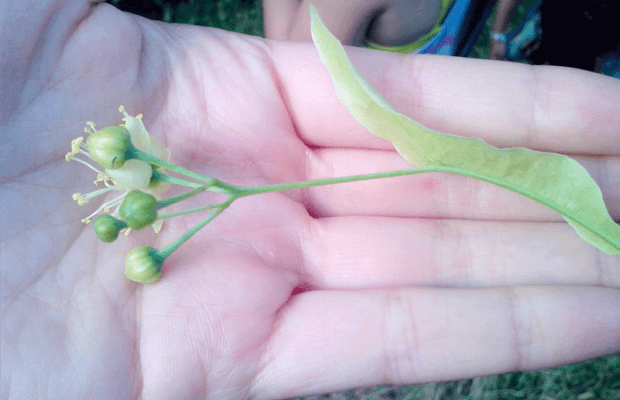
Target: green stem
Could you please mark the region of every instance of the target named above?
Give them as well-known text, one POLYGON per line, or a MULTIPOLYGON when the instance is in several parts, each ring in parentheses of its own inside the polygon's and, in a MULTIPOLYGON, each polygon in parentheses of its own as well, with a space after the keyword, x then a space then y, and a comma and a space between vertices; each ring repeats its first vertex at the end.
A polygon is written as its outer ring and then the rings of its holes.
POLYGON ((220 207, 224 205, 224 203, 217 203, 219 204, 214 204, 206 206, 191 209, 175 212, 160 215, 159 214, 157 219, 162 219, 174 217, 187 214, 203 211, 211 209, 220 207))
MULTIPOLYGON (((185 180, 184 179, 168 175, 159 171, 152 171, 152 177, 168 183, 175 184, 181 186, 189 187, 194 188, 198 188, 203 186, 203 184, 193 182, 185 180)), ((207 190, 215 192, 222 193, 230 195, 235 195, 239 193, 238 187, 231 185, 225 183, 214 179, 213 180, 212 186, 208 187, 207 190)))
POLYGON ((220 207, 193 228, 191 229, 174 242, 167 246, 157 251, 158 255, 164 259, 166 258, 181 245, 187 241, 191 237, 225 210, 232 202, 235 198, 231 198, 223 204, 220 204, 220 207))
MULTIPOLYGON (((592 231, 596 231, 596 227, 589 222, 569 211, 561 208, 546 199, 512 184, 505 183, 493 178, 481 174, 456 167, 437 165, 423 167, 401 170, 334 178, 297 182, 251 187, 236 187, 235 198, 262 193, 280 191, 313 187, 332 184, 383 178, 417 174, 429 172, 439 172, 452 173, 481 180, 515 192, 538 202, 587 228, 592 231)), ((620 248, 616 242, 602 231, 598 235, 609 244, 616 248, 620 248)))
POLYGON ((410 169, 352 176, 286 183, 270 185, 250 187, 239 187, 225 184, 219 181, 213 180, 213 184, 219 187, 230 196, 228 200, 223 203, 203 207, 159 216, 159 218, 167 218, 171 217, 209 209, 218 208, 211 214, 197 225, 174 242, 164 248, 157 251, 158 255, 164 259, 168 256, 192 236, 220 214, 235 200, 239 198, 251 195, 263 193, 320 186, 325 185, 389 177, 393 177, 434 171, 443 172, 452 172, 457 170, 449 167, 433 166, 432 167, 414 168, 410 169))
POLYGON ((134 158, 164 168, 168 169, 177 173, 182 174, 206 183, 210 186, 207 190, 220 193, 231 194, 229 189, 233 187, 217 180, 194 172, 178 166, 144 152, 132 146, 127 149, 128 158, 134 158))
POLYGON ((209 184, 213 184, 215 180, 211 178, 202 175, 186 169, 175 165, 144 152, 132 146, 131 146, 126 150, 129 154, 130 158, 133 158, 144 161, 151 164, 182 174, 207 183, 209 184))
MULTIPOLYGON (((241 197, 241 193, 238 187, 224 183, 220 181, 194 172, 175 165, 144 152, 130 145, 126 152, 127 159, 133 158, 182 174, 206 183, 208 186, 207 190, 236 197, 241 197)), ((197 188, 203 185, 168 175, 158 171, 153 171, 153 177, 162 181, 183 186, 197 188)))
POLYGON ((167 199, 161 200, 157 202, 157 210, 161 209, 182 200, 186 199, 204 191, 210 186, 206 185, 202 185, 200 187, 190 191, 171 197, 167 199))
POLYGON ((423 167, 377 173, 365 174, 342 177, 330 178, 297 182, 284 183, 269 185, 249 187, 236 187, 237 196, 242 197, 256 194, 305 188, 341 183, 367 180, 416 174, 426 172, 452 172, 464 174, 462 170, 444 166, 430 166, 428 167, 423 167))
POLYGON ((185 180, 184 179, 168 175, 159 171, 153 170, 152 174, 152 178, 165 182, 182 186, 193 188, 198 188, 204 186, 201 184, 185 180))

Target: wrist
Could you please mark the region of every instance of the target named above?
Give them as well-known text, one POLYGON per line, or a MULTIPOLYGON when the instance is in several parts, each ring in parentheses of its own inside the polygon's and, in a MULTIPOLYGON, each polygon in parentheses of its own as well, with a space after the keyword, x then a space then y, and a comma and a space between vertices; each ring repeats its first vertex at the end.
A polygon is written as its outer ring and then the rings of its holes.
POLYGON ((502 43, 506 43, 507 41, 507 37, 505 33, 491 32, 490 33, 490 38, 495 41, 502 43))

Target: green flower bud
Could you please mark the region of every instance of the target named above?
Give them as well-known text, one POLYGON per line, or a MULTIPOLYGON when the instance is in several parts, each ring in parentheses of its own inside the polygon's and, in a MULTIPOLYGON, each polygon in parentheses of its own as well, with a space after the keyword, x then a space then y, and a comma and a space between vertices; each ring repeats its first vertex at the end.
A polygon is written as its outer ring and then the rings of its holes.
POLYGON ((127 227, 126 223, 115 218, 108 214, 102 214, 94 221, 93 228, 95 233, 103 242, 110 243, 116 240, 121 229, 123 229, 127 227))
POLYGON ((126 222, 128 226, 135 230, 138 230, 150 225, 157 219, 157 201, 154 196, 137 190, 134 190, 128 193, 119 209, 120 217, 126 222))
POLYGON ((95 132, 88 137, 86 142, 89 152, 95 161, 105 168, 112 170, 117 169, 123 166, 126 157, 125 153, 131 144, 130 135, 126 128, 121 126, 110 126, 95 132))
POLYGON ((125 263, 125 273, 128 279, 139 283, 146 284, 154 283, 162 276, 162 267, 164 259, 157 253, 157 250, 149 246, 141 246, 131 250, 127 255, 125 263))

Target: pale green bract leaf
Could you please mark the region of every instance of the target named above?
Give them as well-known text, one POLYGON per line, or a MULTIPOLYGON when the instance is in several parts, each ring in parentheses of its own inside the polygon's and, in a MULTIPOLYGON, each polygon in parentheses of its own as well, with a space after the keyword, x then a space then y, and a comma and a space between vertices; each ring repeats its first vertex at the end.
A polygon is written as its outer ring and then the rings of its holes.
POLYGON ((314 7, 310 6, 312 38, 319 52, 321 60, 330 73, 339 99, 357 121, 375 135, 389 140, 395 148, 407 161, 418 166, 438 165, 448 167, 446 172, 453 172, 483 180, 514 191, 537 201, 559 212, 583 239, 608 254, 620 254, 620 228, 608 214, 600 189, 584 168, 571 158, 560 154, 539 152, 523 148, 498 149, 477 138, 465 138, 433 131, 396 112, 389 104, 365 79, 349 60, 341 44, 325 27, 314 7))

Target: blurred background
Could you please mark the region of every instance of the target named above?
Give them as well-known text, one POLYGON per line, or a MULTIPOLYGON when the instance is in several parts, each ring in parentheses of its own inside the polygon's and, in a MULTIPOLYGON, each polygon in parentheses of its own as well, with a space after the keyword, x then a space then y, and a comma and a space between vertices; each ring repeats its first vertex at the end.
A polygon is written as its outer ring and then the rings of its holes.
MULTIPOLYGON (((422 399, 447 400, 479 399, 484 400, 538 399, 557 400, 620 400, 620 355, 615 355, 564 367, 541 371, 510 373, 494 376, 462 380, 458 381, 406 386, 384 386, 351 390, 343 392, 301 398, 295 400, 317 400, 321 399, 340 400, 414 400, 422 399)), ((258 0, 108 0, 107 2, 122 10, 151 19, 167 22, 213 27, 229 31, 264 37, 262 1, 258 0)), ((469 57, 487 59, 488 54, 491 26, 495 13, 493 9, 471 51, 469 57)), ((514 28, 520 25, 528 9, 536 0, 525 0, 518 5, 509 27, 514 28)))
POLYGON ((167 22, 188 24, 212 27, 257 36, 264 36, 263 23, 262 2, 258 0, 108 0, 107 2, 122 10, 151 19, 167 22))

